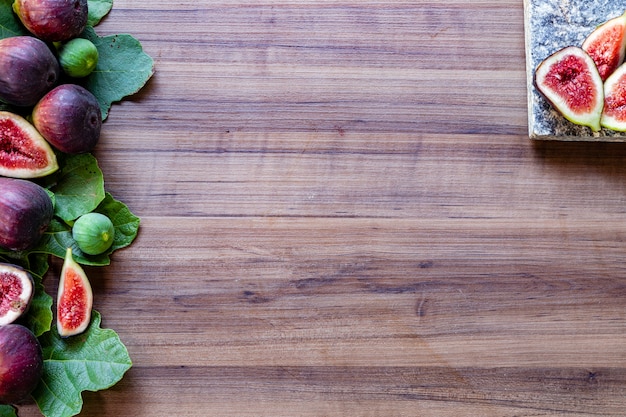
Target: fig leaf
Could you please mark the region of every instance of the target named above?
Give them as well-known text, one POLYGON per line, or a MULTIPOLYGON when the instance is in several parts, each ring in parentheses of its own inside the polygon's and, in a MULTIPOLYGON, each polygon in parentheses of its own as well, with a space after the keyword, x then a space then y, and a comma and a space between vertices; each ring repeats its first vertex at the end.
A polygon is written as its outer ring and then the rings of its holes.
POLYGON ((10 405, 0 405, 0 417, 17 417, 17 413, 15 407, 14 407, 10 405))
POLYGON ((55 195, 55 215, 67 222, 74 220, 83 214, 93 211, 105 197, 104 182, 103 174, 99 167, 96 159, 92 154, 86 153, 87 154, 68 155, 59 162, 61 167, 56 176, 57 183, 51 189, 55 195))
POLYGON ((113 4, 113 0, 88 0, 88 18, 87 25, 92 27, 97 25, 103 17, 104 17, 111 11, 113 4))
POLYGON ((97 255, 88 255, 82 252, 72 237, 71 225, 54 218, 51 222, 41 241, 33 250, 34 252, 50 254, 60 258, 64 258, 67 247, 71 247, 74 255, 74 260, 80 264, 94 266, 105 266, 110 264, 110 255, 116 250, 129 246, 133 242, 137 235, 140 221, 139 217, 133 214, 124 203, 114 199, 108 192, 102 202, 94 211, 105 215, 110 218, 113 223, 115 230, 115 237, 112 246, 104 253, 97 255))
POLYGON ((90 75, 85 78, 83 86, 95 95, 101 107, 103 120, 106 119, 112 103, 117 102, 128 96, 135 94, 144 86, 154 73, 154 60, 144 52, 141 43, 130 34, 121 34, 99 37, 91 27, 87 27, 82 36, 91 41, 97 47, 99 57, 97 66, 90 75))
POLYGON ((28 31, 24 27, 17 16, 13 11, 12 6, 14 0, 0 0, 0 39, 14 36, 27 35, 28 31))
POLYGON ((43 415, 47 417, 69 417, 79 414, 83 406, 82 392, 103 390, 115 385, 133 364, 126 348, 115 331, 101 328, 101 316, 97 311, 93 310, 90 324, 85 333, 74 337, 61 339, 53 325, 51 330, 39 338, 42 347, 44 360, 44 370, 42 379, 32 395, 43 415))

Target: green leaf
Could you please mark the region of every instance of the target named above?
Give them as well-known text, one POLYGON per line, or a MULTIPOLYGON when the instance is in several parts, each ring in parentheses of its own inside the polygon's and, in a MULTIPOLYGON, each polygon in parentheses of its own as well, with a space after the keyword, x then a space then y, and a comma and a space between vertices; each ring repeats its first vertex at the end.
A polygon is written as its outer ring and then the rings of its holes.
POLYGON ((107 253, 111 253, 115 250, 128 246, 133 242, 137 235, 140 222, 140 218, 133 214, 125 204, 113 198, 111 194, 107 192, 105 198, 95 211, 106 215, 112 222, 115 228, 115 235, 113 243, 107 253))
POLYGON ((43 415, 47 417, 67 417, 74 416, 80 413, 83 404, 82 391, 97 391, 109 388, 118 382, 132 365, 127 349, 113 330, 100 328, 101 320, 100 314, 94 310, 89 328, 83 334, 65 339, 60 338, 54 325, 51 331, 39 338, 42 346, 44 361, 44 370, 43 377, 33 393, 33 397, 43 415))
POLYGON ((9 405, 0 405, 0 417, 17 417, 16 409, 13 406, 9 405))
POLYGON ((113 198, 110 193, 106 193, 105 198, 94 211, 104 214, 111 219, 115 229, 115 237, 112 246, 104 254, 94 255, 88 255, 82 252, 73 238, 70 225, 54 218, 40 241, 31 253, 49 254, 63 259, 68 246, 72 248, 75 261, 84 265, 97 266, 110 265, 110 256, 114 251, 130 245, 137 236, 140 222, 139 218, 131 212, 125 204, 113 198))
POLYGON ((99 23, 101 19, 109 13, 112 8, 113 4, 113 0, 88 0, 88 18, 87 25, 91 26, 95 26, 99 23))
POLYGON ((0 39, 16 36, 29 34, 28 32, 24 27, 15 13, 14 13, 12 8, 13 0, 0 0, 0 39))
POLYGON ((70 155, 61 162, 61 166, 56 178, 57 183, 51 189, 55 195, 55 215, 67 222, 71 221, 86 213, 90 212, 96 208, 105 197, 104 182, 103 175, 94 156, 90 154, 80 154, 78 155, 70 155))
POLYGON ((44 276, 49 269, 48 258, 47 254, 30 254, 28 258, 28 263, 23 266, 29 270, 33 278, 35 286, 35 292, 28 311, 25 321, 26 326, 38 337, 46 332, 50 330, 53 317, 51 309, 53 304, 53 300, 51 296, 47 294, 42 283, 44 276))
POLYGON ((35 284, 35 293, 30 305, 28 314, 26 317, 26 326, 38 337, 51 329, 53 317, 52 311, 53 299, 50 295, 46 293, 44 286, 40 282, 35 284))
POLYGON ((141 43, 130 34, 121 34, 99 37, 92 28, 87 27, 81 36, 90 40, 98 50, 99 56, 98 63, 95 69, 84 81, 84 87, 95 95, 101 107, 103 121, 107 118, 108 112, 112 104, 139 91, 154 74, 154 60, 144 52, 141 43))

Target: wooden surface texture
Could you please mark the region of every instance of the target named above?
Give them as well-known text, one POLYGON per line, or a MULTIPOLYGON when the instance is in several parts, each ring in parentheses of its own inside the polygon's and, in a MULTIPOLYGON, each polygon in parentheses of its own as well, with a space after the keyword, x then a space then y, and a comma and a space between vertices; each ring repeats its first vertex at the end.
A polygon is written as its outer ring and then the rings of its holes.
MULTIPOLYGON (((109 190, 142 218, 140 235, 132 246, 116 253, 109 268, 88 268, 103 326, 117 330, 135 365, 113 389, 86 395, 82 416, 251 416, 435 416, 525 417, 548 416, 625 416, 626 410, 626 148, 624 144, 532 142, 527 135, 523 5, 521 0, 306 1, 252 0, 214 1, 115 0, 113 11, 97 30, 99 34, 132 33, 155 60, 155 76, 140 94, 112 108, 96 152, 109 190)), ((20 409, 20 416, 38 416, 35 405, 20 409)))

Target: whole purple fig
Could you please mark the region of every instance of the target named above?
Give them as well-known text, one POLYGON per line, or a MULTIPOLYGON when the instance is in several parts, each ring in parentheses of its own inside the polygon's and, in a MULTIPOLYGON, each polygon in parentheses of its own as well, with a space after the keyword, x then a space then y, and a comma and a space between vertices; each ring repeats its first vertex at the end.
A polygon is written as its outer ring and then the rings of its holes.
POLYGON ((41 346, 34 334, 24 326, 17 324, 10 324, 0 327, 0 404, 18 404, 27 399, 40 381, 43 371, 43 359, 41 346))
POLYGON ((37 243, 50 224, 54 211, 52 200, 43 187, 28 180, 0 177, 0 248, 17 251, 29 249, 37 243))
POLYGON ((48 142, 60 151, 70 154, 76 154, 90 152, 96 145, 100 136, 102 121, 101 109, 95 96, 83 87, 75 84, 62 84, 47 93, 35 106, 32 113, 32 119, 35 127, 48 142))
POLYGON ((77 36, 85 29, 88 18, 88 4, 87 0, 15 0, 13 4, 13 9, 27 30, 37 37, 47 42, 53 42, 69 40, 77 36))
POLYGON ((0 39, 0 101, 17 106, 32 106, 47 92, 56 84, 60 76, 60 64, 48 46, 41 40, 31 36, 16 36, 0 39))

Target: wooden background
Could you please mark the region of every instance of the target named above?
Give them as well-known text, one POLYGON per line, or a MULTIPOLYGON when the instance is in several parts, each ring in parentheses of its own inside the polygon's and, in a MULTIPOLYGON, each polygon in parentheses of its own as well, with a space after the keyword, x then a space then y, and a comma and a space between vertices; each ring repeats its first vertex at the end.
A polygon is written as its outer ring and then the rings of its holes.
MULTIPOLYGON (((97 29, 99 34, 132 33, 155 60, 156 74, 141 94, 112 108, 96 152, 109 190, 143 219, 136 244, 115 254, 110 268, 88 269, 104 326, 116 330, 128 348, 135 365, 112 390, 86 394, 82 416, 442 416, 622 416, 626 414, 626 146, 606 143, 533 143, 528 137, 522 0, 303 1, 255 0, 211 1, 115 0, 113 12, 97 29)), ((20 416, 38 416, 35 405, 22 407, 20 416)))

